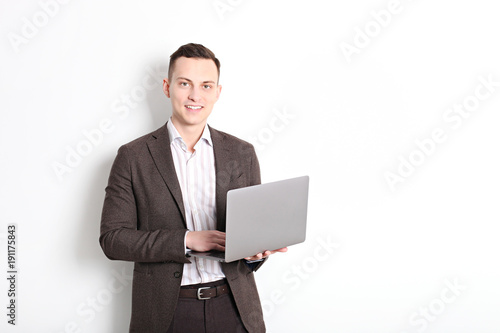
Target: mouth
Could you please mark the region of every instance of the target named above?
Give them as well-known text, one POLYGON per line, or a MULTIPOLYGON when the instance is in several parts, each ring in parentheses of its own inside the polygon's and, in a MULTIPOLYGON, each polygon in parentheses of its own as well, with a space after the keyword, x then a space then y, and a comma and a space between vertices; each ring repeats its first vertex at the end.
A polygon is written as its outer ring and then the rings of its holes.
POLYGON ((196 105, 185 105, 185 108, 189 109, 187 110, 197 111, 201 110, 203 107, 204 106, 196 105))

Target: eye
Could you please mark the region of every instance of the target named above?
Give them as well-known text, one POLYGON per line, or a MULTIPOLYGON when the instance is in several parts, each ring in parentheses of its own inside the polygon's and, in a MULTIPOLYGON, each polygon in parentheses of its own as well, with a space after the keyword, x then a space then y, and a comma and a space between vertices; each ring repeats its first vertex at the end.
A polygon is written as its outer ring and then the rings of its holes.
POLYGON ((189 85, 189 83, 187 82, 180 82, 180 85, 183 87, 188 87, 189 85))
POLYGON ((204 87, 202 88, 208 89, 212 88, 212 86, 208 84, 206 84, 202 86, 204 87))

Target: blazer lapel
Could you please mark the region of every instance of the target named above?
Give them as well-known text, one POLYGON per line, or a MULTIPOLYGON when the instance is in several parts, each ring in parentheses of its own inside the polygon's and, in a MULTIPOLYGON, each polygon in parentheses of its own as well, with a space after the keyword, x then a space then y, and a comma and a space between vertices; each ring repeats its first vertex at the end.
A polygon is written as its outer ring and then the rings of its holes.
POLYGON ((179 184, 172 157, 168 132, 166 124, 152 134, 152 139, 147 144, 155 164, 158 170, 175 200, 179 209, 182 214, 184 225, 186 226, 185 208, 184 208, 181 189, 179 184))
POLYGON ((231 169, 227 167, 230 165, 231 158, 230 147, 225 146, 224 138, 218 131, 213 129, 209 126, 214 151, 216 182, 216 200, 217 222, 217 230, 225 232, 226 208, 227 194, 231 178, 231 169))

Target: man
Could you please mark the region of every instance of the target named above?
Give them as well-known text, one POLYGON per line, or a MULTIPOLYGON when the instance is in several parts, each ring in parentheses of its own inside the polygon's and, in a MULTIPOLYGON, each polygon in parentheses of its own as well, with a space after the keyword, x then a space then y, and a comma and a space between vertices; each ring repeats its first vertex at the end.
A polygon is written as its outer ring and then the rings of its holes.
POLYGON ((259 164, 253 146, 246 142, 207 126, 207 119, 223 88, 219 84, 220 62, 210 50, 199 44, 186 44, 170 56, 168 79, 164 79, 163 90, 172 103, 172 116, 164 126, 121 147, 113 164, 108 183, 102 214, 100 244, 107 258, 135 262, 133 275, 131 332, 265 332, 265 327, 260 302, 253 274, 272 253, 285 252, 286 248, 266 252, 234 262, 221 264, 213 260, 189 258, 185 255, 189 249, 197 251, 224 250, 225 234, 226 194, 227 190, 260 184, 259 164))

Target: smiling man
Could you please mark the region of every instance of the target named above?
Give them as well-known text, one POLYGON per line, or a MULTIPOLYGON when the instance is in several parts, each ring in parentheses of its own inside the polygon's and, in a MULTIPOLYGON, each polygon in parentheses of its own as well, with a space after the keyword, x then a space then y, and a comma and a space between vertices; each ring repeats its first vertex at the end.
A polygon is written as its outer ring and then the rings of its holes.
POLYGON ((252 145, 233 136, 207 126, 207 120, 223 89, 219 84, 220 62, 210 50, 199 44, 186 44, 171 55, 168 76, 164 81, 163 88, 172 105, 172 116, 166 124, 157 130, 120 147, 110 173, 102 214, 100 244, 107 257, 113 260, 135 261, 133 277, 131 332, 265 332, 265 327, 260 302, 253 274, 272 253, 285 252, 286 248, 263 253, 231 263, 221 263, 212 260, 189 258, 185 255, 190 249, 196 251, 225 250, 225 211, 227 190, 260 184, 259 164, 252 145))

